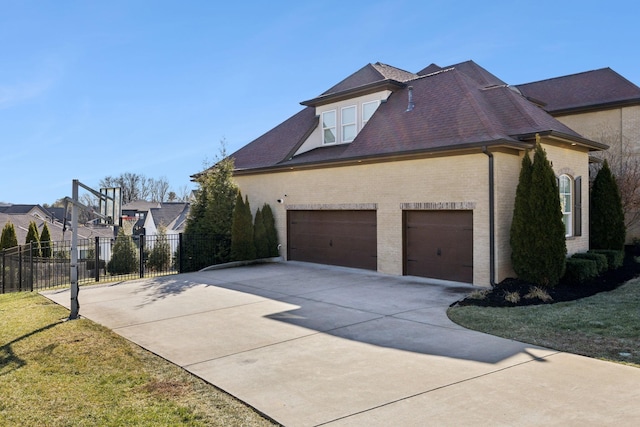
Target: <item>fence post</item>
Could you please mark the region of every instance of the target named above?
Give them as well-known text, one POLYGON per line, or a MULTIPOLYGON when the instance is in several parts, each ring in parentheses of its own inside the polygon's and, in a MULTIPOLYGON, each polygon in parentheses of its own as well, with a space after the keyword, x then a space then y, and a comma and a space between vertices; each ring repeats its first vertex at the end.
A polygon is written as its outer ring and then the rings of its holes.
POLYGON ((5 259, 6 250, 4 248, 2 251, 2 294, 6 293, 5 292, 6 275, 5 266, 6 266, 5 259))
POLYGON ((184 255, 183 242, 183 233, 179 233, 178 236, 179 236, 178 243, 178 264, 177 262, 178 268, 178 273, 182 273, 183 271, 183 259, 184 255))
POLYGON ((139 276, 140 278, 144 278, 144 245, 145 235, 139 235, 139 276))
POLYGON ((22 255, 22 250, 20 245, 18 245, 18 290, 22 292, 22 260, 23 256, 22 255))
POLYGON ((99 261, 100 257, 99 248, 100 250, 99 241, 100 240, 99 236, 96 236, 95 239, 94 254, 95 254, 94 258, 95 258, 94 262, 95 262, 94 266, 95 270, 95 281, 99 283, 100 277, 100 265, 99 261))
POLYGON ((30 270, 29 279, 30 291, 33 292, 34 288, 34 264, 33 247, 34 243, 30 241, 29 246, 29 256, 30 270))

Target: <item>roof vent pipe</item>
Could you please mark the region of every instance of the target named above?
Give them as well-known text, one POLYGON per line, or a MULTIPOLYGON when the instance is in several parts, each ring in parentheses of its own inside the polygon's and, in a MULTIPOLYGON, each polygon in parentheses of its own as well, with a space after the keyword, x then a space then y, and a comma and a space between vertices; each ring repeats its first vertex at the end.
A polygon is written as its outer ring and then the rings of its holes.
POLYGON ((413 110, 415 105, 414 106, 413 97, 413 88, 414 87, 410 86, 408 88, 408 106, 406 112, 409 112, 413 110))

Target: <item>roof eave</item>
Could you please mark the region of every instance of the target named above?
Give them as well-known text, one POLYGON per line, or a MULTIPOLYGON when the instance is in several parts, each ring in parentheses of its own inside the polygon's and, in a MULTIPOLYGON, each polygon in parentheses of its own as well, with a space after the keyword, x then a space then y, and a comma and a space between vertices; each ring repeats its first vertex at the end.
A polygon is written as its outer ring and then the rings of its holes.
POLYGON ((521 141, 535 141, 537 135, 547 137, 568 143, 573 146, 579 146, 587 148, 591 151, 599 151, 606 150, 610 147, 605 144, 594 141, 581 137, 552 130, 545 131, 542 131, 518 135, 514 137, 521 141))
POLYGON ((543 108, 550 114, 554 116, 566 114, 570 114, 581 113, 612 109, 631 106, 640 105, 640 98, 631 98, 631 99, 612 101, 610 102, 587 105, 557 109, 551 109, 547 110, 543 105, 543 108))
POLYGON ((457 145, 453 147, 448 146, 429 149, 407 151, 391 153, 383 153, 375 155, 355 156, 344 158, 339 158, 299 163, 282 163, 270 166, 255 168, 238 169, 234 170, 234 175, 246 175, 267 173, 274 172, 282 172, 288 170, 309 169, 327 167, 345 166, 366 163, 377 163, 428 157, 436 155, 443 155, 449 153, 457 153, 461 154, 465 152, 474 151, 481 152, 483 148, 493 149, 498 148, 507 148, 519 150, 531 149, 531 144, 527 142, 522 142, 512 139, 497 139, 490 141, 483 141, 457 145))
POLYGON ((391 79, 383 80, 363 85, 340 92, 323 95, 300 103, 301 105, 313 107, 343 100, 372 93, 383 90, 394 90, 401 89, 407 86, 408 84, 391 79))

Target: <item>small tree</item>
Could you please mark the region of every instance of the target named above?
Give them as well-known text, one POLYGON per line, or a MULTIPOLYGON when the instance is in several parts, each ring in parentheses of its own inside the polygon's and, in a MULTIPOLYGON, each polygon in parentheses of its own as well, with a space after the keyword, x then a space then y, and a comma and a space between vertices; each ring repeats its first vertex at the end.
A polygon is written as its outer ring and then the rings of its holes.
POLYGON ((547 158, 544 150, 538 142, 535 148, 533 164, 531 168, 531 183, 527 183, 527 171, 521 173, 521 178, 525 181, 519 195, 520 199, 527 196, 528 202, 524 203, 520 200, 520 204, 514 208, 514 216, 518 211, 518 217, 514 217, 516 236, 512 243, 512 251, 516 251, 514 256, 515 262, 514 269, 520 278, 544 287, 552 287, 556 285, 564 274, 566 262, 565 226, 563 222, 557 181, 551 165, 547 158), (524 193, 529 185, 528 196, 524 193))
POLYGON ((256 252, 256 258, 260 259, 269 257, 269 250, 264 221, 263 214, 260 208, 258 208, 255 215, 254 224, 254 241, 256 252))
POLYGON ((256 250, 254 242, 253 223, 248 197, 246 197, 243 203, 242 195, 239 191, 238 193, 233 213, 231 250, 231 258, 236 261, 245 260, 251 260, 256 258, 256 250))
POLYGON ((210 250, 214 255, 202 254, 202 251, 191 247, 188 238, 183 249, 185 259, 191 260, 192 266, 184 266, 189 269, 198 269, 214 263, 221 263, 229 260, 231 251, 231 236, 233 212, 238 189, 233 180, 234 161, 226 155, 224 142, 221 143, 220 158, 216 164, 197 176, 196 180, 199 186, 185 229, 185 237, 205 238, 210 239, 212 246, 210 250))
POLYGON ((39 236, 37 225, 34 221, 30 221, 25 241, 26 244, 32 244, 31 251, 33 257, 41 257, 41 252, 39 236))
POLYGON ((275 225, 275 219, 270 205, 265 203, 262 209, 262 216, 265 229, 266 239, 267 239, 268 255, 270 257, 274 257, 279 256, 278 249, 278 236, 277 231, 275 225))
POLYGON ((113 248, 112 257, 107 266, 107 271, 113 275, 134 273, 139 271, 139 266, 136 248, 134 243, 132 237, 125 234, 124 230, 120 228, 113 248))
POLYGON ((7 222, 3 228, 1 237, 0 238, 0 250, 12 248, 18 246, 17 237, 14 226, 11 222, 7 222))
POLYGON ((50 258, 52 255, 52 245, 50 231, 46 222, 45 222, 42 230, 40 236, 40 242, 42 253, 42 257, 46 258, 50 258))
POLYGON ((605 160, 603 166, 596 176, 591 190, 590 225, 590 247, 593 249, 607 249, 622 250, 624 246, 626 231, 620 193, 616 182, 609 168, 608 161, 605 160))
POLYGON ((167 271, 171 265, 171 252, 169 243, 167 237, 165 227, 160 227, 156 236, 156 240, 147 260, 147 266, 153 271, 167 271))

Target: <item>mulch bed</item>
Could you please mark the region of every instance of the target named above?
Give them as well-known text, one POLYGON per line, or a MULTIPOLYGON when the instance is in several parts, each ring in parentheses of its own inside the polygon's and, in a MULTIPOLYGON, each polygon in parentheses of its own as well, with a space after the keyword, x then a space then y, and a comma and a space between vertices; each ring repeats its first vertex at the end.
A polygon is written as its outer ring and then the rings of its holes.
POLYGON ((613 271, 609 271, 598 277, 579 285, 573 285, 561 282, 555 287, 546 290, 552 300, 545 302, 537 298, 522 298, 536 285, 513 278, 506 279, 490 289, 483 299, 465 298, 455 304, 465 306, 506 307, 547 304, 565 301, 570 301, 594 295, 600 292, 613 290, 628 281, 640 275, 640 263, 634 261, 634 248, 628 247, 626 251, 623 267, 613 271), (505 295, 511 292, 518 292, 521 297, 517 304, 505 300, 505 295))

